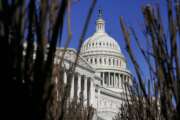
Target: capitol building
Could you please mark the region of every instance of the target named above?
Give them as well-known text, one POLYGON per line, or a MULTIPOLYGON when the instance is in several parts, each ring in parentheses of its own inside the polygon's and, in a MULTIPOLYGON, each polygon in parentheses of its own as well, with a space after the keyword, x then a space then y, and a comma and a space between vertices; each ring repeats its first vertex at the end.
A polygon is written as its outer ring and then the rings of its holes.
MULTIPOLYGON (((90 104, 94 108, 96 112, 95 111, 94 119, 107 120, 112 120, 113 118, 119 110, 120 106, 123 104, 126 99, 127 93, 126 87, 132 86, 132 76, 131 72, 127 68, 127 63, 125 58, 117 41, 108 34, 105 29, 105 21, 103 18, 102 13, 99 13, 98 19, 96 21, 96 30, 94 34, 85 40, 80 51, 80 55, 78 59, 77 65, 75 70, 75 74, 72 81, 71 90, 71 97, 75 96, 79 96, 81 90, 83 90, 84 98, 84 102, 90 104), (76 86, 77 92, 74 92, 76 86)), ((68 48, 65 54, 64 59, 64 66, 67 70, 75 60, 77 52, 75 49, 68 48)), ((59 63, 60 57, 62 54, 63 48, 57 48, 56 55, 56 60, 55 58, 56 63, 59 63)), ((64 72, 64 78, 65 84, 68 76, 66 72, 64 72)))

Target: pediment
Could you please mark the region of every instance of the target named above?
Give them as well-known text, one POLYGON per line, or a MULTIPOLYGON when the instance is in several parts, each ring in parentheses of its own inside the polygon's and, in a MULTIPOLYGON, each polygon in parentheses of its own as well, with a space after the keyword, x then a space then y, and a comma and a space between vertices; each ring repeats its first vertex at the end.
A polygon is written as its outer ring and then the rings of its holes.
MULTIPOLYGON (((62 58, 62 54, 65 52, 64 56, 64 60, 72 63, 76 63, 75 62, 77 55, 77 51, 76 50, 71 48, 67 48, 66 50, 63 48, 57 48, 56 51, 56 57, 60 58, 61 59, 62 58)), ((83 67, 90 70, 95 71, 95 70, 83 57, 79 55, 77 63, 78 66, 83 67)))

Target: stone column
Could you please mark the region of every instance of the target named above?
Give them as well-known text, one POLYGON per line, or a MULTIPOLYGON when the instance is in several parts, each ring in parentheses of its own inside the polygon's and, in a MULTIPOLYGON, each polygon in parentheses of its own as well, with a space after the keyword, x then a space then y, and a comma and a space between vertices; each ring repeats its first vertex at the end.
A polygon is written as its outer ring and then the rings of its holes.
POLYGON ((112 73, 110 73, 111 81, 111 88, 113 85, 113 77, 112 73))
POLYGON ((124 85, 124 79, 123 74, 119 75, 121 76, 121 86, 122 90, 124 87, 123 83, 124 85))
POLYGON ((117 87, 120 88, 120 74, 118 72, 118 83, 117 87))
POLYGON ((82 104, 83 106, 84 100, 84 85, 85 75, 82 75, 81 78, 81 84, 80 97, 80 104, 82 104))
POLYGON ((125 75, 123 73, 123 89, 125 89, 125 75))
POLYGON ((116 87, 116 73, 112 73, 114 74, 114 86, 112 87, 116 87))
POLYGON ((120 88, 121 81, 120 80, 120 74, 118 72, 117 76, 118 74, 118 88, 120 88))
POLYGON ((59 101, 59 96, 58 83, 58 79, 59 78, 55 77, 55 81, 56 93, 56 100, 59 101))
POLYGON ((78 100, 80 96, 81 86, 81 76, 82 75, 78 74, 78 92, 77 90, 78 100))
POLYGON ((105 87, 107 83, 105 85, 106 75, 105 74, 107 73, 103 72, 104 76, 103 80, 104 78, 104 83, 103 81, 104 85, 105 87))
POLYGON ((117 72, 116 74, 116 88, 118 88, 119 81, 118 74, 117 72))
POLYGON ((127 85, 126 87, 127 82, 127 78, 125 74, 124 76, 124 89, 126 89, 127 85))
POLYGON ((104 72, 104 85, 107 86, 107 72, 104 72))
POLYGON ((110 71, 108 75, 109 75, 108 84, 109 88, 111 84, 110 85, 111 81, 111 78, 110 71))
POLYGON ((110 75, 111 79, 111 88, 113 85, 113 75, 111 71, 110 75))
POLYGON ((116 74, 116 88, 118 88, 119 81, 118 74, 117 72, 116 74))
POLYGON ((64 69, 63 76, 63 80, 66 85, 67 82, 67 74, 65 70, 64 69))
POLYGON ((111 74, 111 88, 113 85, 113 74, 111 72, 110 76, 111 74))
POLYGON ((94 79, 90 78, 89 77, 90 85, 90 93, 89 98, 90 96, 89 101, 91 106, 92 105, 93 107, 97 106, 95 105, 96 103, 96 99, 94 99, 95 97, 95 92, 94 79))
POLYGON ((74 78, 74 98, 75 102, 77 102, 78 96, 78 73, 75 73, 74 78))
POLYGON ((87 102, 87 78, 88 77, 84 76, 84 98, 86 104, 87 102))
POLYGON ((113 78, 112 73, 110 71, 110 85, 112 88, 113 78))
POLYGON ((100 101, 100 88, 98 86, 97 88, 98 93, 97 98, 97 113, 99 111, 100 101))
POLYGON ((105 81, 104 76, 104 72, 100 73, 102 74, 102 84, 104 87, 104 79, 105 81))
POLYGON ((109 88, 110 84, 110 72, 108 72, 108 76, 107 85, 109 88))
POLYGON ((111 87, 113 87, 114 78, 113 77, 113 73, 111 73, 111 87))
POLYGON ((121 82, 120 87, 122 90, 123 88, 123 74, 120 74, 120 84, 121 82))
POLYGON ((111 75, 111 79, 112 77, 111 82, 111 87, 115 86, 114 85, 114 75, 112 71, 111 75))
POLYGON ((87 98, 87 106, 90 106, 91 102, 91 93, 92 95, 91 86, 91 78, 89 76, 87 79, 87 96, 86 94, 87 98))
POLYGON ((70 91, 71 89, 70 96, 70 100, 72 100, 74 95, 74 74, 72 77, 71 86, 70 91))

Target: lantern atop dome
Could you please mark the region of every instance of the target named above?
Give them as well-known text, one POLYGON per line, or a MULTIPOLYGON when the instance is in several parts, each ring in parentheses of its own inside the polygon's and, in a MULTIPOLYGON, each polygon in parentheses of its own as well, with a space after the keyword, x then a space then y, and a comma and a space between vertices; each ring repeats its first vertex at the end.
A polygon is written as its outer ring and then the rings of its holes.
POLYGON ((96 32, 105 32, 105 22, 103 18, 103 13, 102 9, 99 9, 98 14, 98 19, 96 21, 96 32))

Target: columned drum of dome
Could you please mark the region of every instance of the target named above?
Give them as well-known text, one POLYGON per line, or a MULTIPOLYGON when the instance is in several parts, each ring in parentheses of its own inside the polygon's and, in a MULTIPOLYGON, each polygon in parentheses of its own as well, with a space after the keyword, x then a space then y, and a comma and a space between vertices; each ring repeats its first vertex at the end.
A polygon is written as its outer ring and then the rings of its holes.
POLYGON ((105 21, 102 16, 102 12, 100 12, 99 15, 98 19, 96 21, 96 32, 84 42, 82 47, 81 50, 81 56, 86 59, 87 62, 95 69, 97 73, 102 79, 101 84, 103 87, 113 91, 121 93, 124 92, 125 85, 129 85, 133 84, 131 82, 132 77, 130 72, 127 68, 126 63, 126 61, 123 54, 122 53, 120 47, 116 41, 115 39, 114 39, 106 33, 105 28, 105 21))

